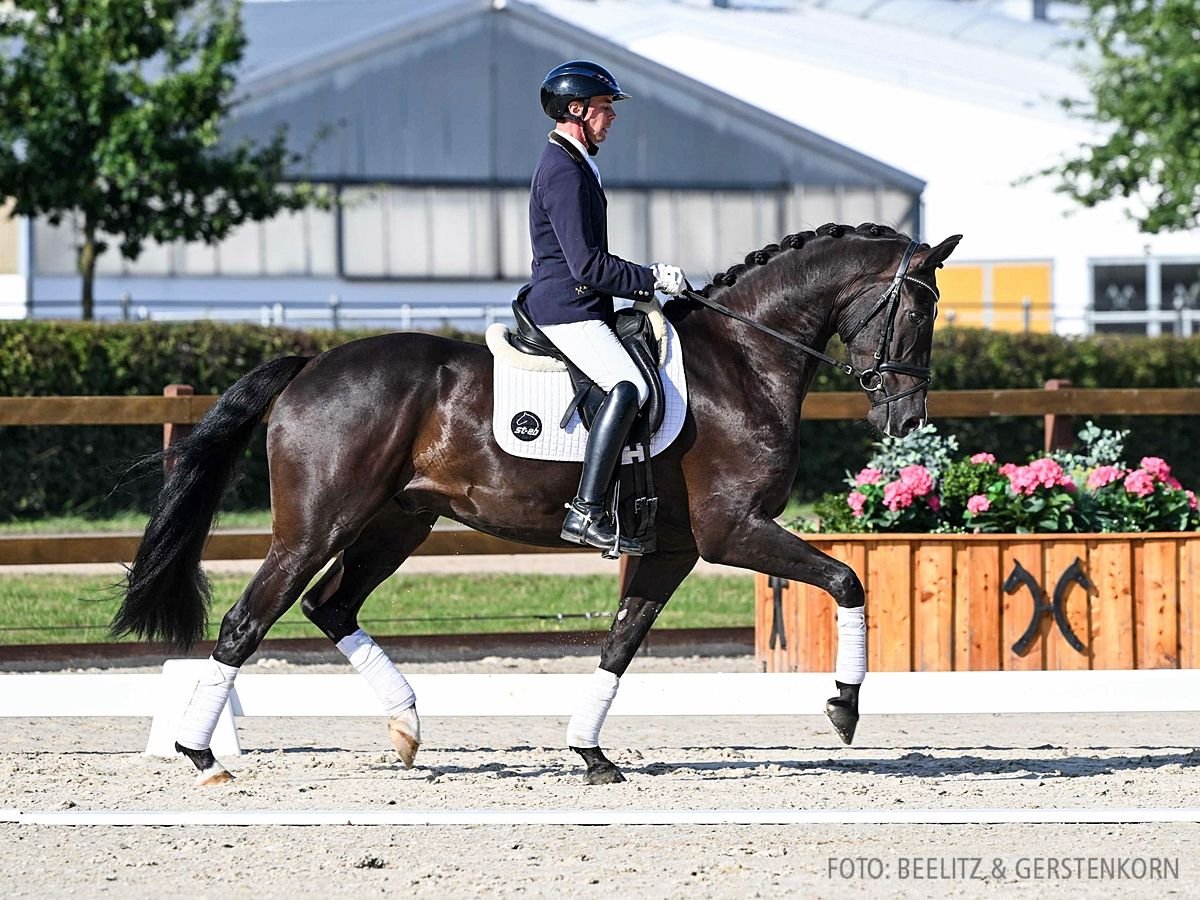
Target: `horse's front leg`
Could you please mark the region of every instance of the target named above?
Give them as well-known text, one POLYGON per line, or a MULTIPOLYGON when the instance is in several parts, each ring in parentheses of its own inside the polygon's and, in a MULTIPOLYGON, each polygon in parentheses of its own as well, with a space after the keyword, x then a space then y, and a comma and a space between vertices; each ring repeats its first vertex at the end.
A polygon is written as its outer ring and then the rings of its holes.
POLYGON ((780 526, 772 519, 761 514, 748 516, 732 511, 710 517, 696 533, 701 555, 705 560, 759 571, 765 574, 816 586, 828 592, 836 601, 838 638, 835 675, 838 696, 828 699, 825 711, 843 743, 852 743, 859 717, 858 707, 859 693, 866 674, 866 635, 864 590, 858 575, 850 566, 829 556, 780 526))
POLYGON ((634 567, 624 590, 619 609, 601 650, 600 663, 568 724, 567 733, 568 746, 582 757, 587 768, 585 779, 586 784, 611 784, 626 780, 618 768, 605 755, 599 745, 599 734, 618 689, 619 682, 651 627, 673 592, 695 565, 698 555, 694 550, 673 553, 660 551, 648 556, 630 559, 629 565, 634 567))

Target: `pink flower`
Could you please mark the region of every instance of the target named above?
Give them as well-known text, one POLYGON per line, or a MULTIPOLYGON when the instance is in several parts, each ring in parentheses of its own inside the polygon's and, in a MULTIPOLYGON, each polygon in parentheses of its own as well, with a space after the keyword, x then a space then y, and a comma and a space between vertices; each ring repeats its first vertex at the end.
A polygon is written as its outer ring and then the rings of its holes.
POLYGON ((1049 488, 1058 487, 1065 487, 1074 483, 1064 472, 1060 464, 1051 458, 1044 457, 1031 462, 1028 467, 1037 481, 1037 485, 1049 488))
POLYGON ((1008 477, 1011 489, 1014 493, 1032 495, 1038 486, 1038 479, 1036 473, 1028 466, 1013 466, 1009 472, 1005 473, 1008 477))
POLYGON ((993 464, 997 461, 993 454, 986 452, 980 452, 970 456, 970 462, 974 464, 993 464))
POLYGON ((1099 466, 1090 473, 1087 480, 1087 487, 1091 490, 1096 490, 1121 479, 1126 473, 1120 467, 1109 465, 1104 466, 1099 466))
POLYGON ((927 499, 927 503, 932 511, 937 512, 941 506, 940 498, 935 494, 930 494, 927 499))
POLYGON ((1012 463, 1007 463, 999 467, 999 473, 1008 477, 1019 468, 1019 467, 1012 463))
POLYGON ((931 475, 925 467, 920 465, 911 465, 900 470, 899 477, 900 482, 907 486, 914 497, 925 496, 933 490, 933 480, 931 475))
POLYGON ((1140 467, 1150 473, 1156 481, 1165 481, 1170 477, 1171 473, 1170 467, 1163 459, 1156 457, 1145 457, 1140 462, 1140 467))
POLYGON ((1128 493, 1143 497, 1154 493, 1155 483, 1153 476, 1143 468, 1130 473, 1124 480, 1124 487, 1128 493))
POLYGON ((967 509, 972 515, 988 511, 990 507, 990 501, 984 494, 975 494, 967 502, 967 509))
POLYGON ((857 491, 852 491, 847 498, 847 502, 855 518, 864 516, 864 508, 868 499, 867 496, 857 491))
POLYGON ((1191 490, 1187 490, 1186 492, 1189 502, 1190 508, 1195 509, 1199 508, 1198 503, 1195 493, 1191 490))
POLYGON ((1064 472, 1059 464, 1051 458, 1043 457, 1032 462, 1026 466, 1007 466, 1000 469, 1009 479, 1013 493, 1031 495, 1040 487, 1050 488, 1061 487, 1074 490, 1074 482, 1064 472))
POLYGON ((855 478, 855 484, 860 485, 876 484, 883 479, 884 473, 880 470, 868 467, 861 470, 855 478))
POLYGON ((1173 476, 1168 476, 1163 480, 1169 487, 1175 490, 1179 490, 1182 489, 1182 484, 1173 476))
POLYGON ((893 481, 886 485, 884 491, 884 504, 890 510, 894 511, 911 506, 914 496, 912 489, 902 481, 893 481))

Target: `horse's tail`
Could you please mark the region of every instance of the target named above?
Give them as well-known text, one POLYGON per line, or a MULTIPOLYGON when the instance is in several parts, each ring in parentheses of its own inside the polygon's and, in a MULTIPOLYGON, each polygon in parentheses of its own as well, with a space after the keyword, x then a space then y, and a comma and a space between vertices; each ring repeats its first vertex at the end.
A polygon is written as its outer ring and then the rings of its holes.
POLYGON ((261 364, 230 387, 187 437, 166 451, 167 462, 173 465, 156 501, 132 566, 128 569, 124 584, 124 598, 109 628, 113 637, 134 633, 152 641, 163 641, 174 649, 186 650, 204 635, 211 588, 199 562, 222 495, 254 431, 275 398, 308 363, 309 357, 283 357, 261 364))

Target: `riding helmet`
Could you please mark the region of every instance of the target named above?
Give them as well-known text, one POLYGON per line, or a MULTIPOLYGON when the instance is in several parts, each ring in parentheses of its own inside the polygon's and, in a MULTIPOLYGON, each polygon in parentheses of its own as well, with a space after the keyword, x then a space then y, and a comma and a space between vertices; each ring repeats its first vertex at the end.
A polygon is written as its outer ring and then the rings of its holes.
POLYGON ((549 117, 557 121, 567 117, 568 104, 573 100, 586 100, 594 96, 611 95, 613 101, 628 99, 629 95, 623 92, 616 80, 608 70, 592 61, 577 60, 563 63, 551 70, 544 79, 540 91, 541 106, 549 117))

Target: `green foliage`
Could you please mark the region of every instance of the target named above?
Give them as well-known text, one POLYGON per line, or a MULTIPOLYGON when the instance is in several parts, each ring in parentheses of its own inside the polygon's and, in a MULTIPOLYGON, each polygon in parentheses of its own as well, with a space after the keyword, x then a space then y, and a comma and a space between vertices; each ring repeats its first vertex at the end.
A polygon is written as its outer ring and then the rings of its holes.
POLYGON ((945 469, 940 482, 941 500, 944 516, 951 521, 959 521, 965 517, 967 510, 967 502, 973 496, 986 495, 998 477, 995 465, 977 464, 967 458, 956 461, 945 469))
MULTIPOLYGON (((848 481, 850 493, 830 493, 815 505, 822 520, 816 524, 808 523, 799 530, 831 532, 911 532, 1044 533, 1185 531, 1200 529, 1200 511, 1195 493, 1184 488, 1161 457, 1144 457, 1136 470, 1107 462, 1091 463, 1069 472, 1052 457, 1036 455, 1026 465, 998 464, 992 453, 980 452, 947 465, 939 482, 920 463, 903 467, 894 478, 869 465, 848 481)), ((1121 453, 1121 434, 1102 431, 1089 422, 1084 428, 1085 451, 1071 455, 1074 460, 1111 459, 1121 453)))
POLYGON ((0 195, 15 198, 15 215, 47 216, 53 224, 71 217, 82 233, 79 261, 83 282, 83 318, 90 319, 95 260, 106 248, 105 235, 117 237, 121 254, 135 260, 147 240, 219 242, 239 225, 310 205, 316 196, 308 184, 281 188, 289 158, 282 130, 268 145, 256 149, 247 143, 219 149, 221 124, 230 111, 236 73, 245 45, 238 1, 216 0, 21 0, 0 6, 0 41, 17 52, 0 55, 0 195))
POLYGON ((1081 0, 1088 13, 1083 25, 1089 39, 1079 43, 1097 50, 1097 59, 1084 67, 1093 95, 1090 103, 1064 101, 1065 107, 1100 127, 1107 138, 1081 148, 1081 154, 1041 173, 1061 179, 1057 190, 1086 207, 1117 198, 1136 201, 1128 211, 1141 230, 1152 233, 1193 228, 1200 222, 1200 99, 1200 2, 1196 0, 1081 0))
MULTIPOLYGON (((988 507, 981 511, 971 511, 969 497, 963 518, 964 530, 986 533, 1056 533, 1083 530, 1077 528, 1076 501, 1078 490, 1074 482, 1063 474, 1060 465, 1040 456, 1026 470, 1040 463, 1050 469, 1050 478, 1027 479, 1023 485, 1018 475, 1006 475, 1003 467, 997 468, 994 462, 978 464, 984 481, 983 490, 977 495, 986 498, 988 507)), ((1135 526, 1134 531, 1147 530, 1135 526)))
MULTIPOLYGON (((191 383, 198 394, 220 393, 260 361, 282 355, 315 353, 363 334, 289 330, 207 322, 105 325, 66 322, 0 321, 0 396, 160 394, 167 383, 191 383)), ((1080 387, 1200 387, 1200 339, 1104 337, 1081 339, 949 329, 939 333, 933 356, 936 389, 1040 387, 1048 377, 1067 377, 1080 387)), ((100 517, 127 509, 145 509, 160 484, 153 476, 128 483, 110 495, 130 460, 161 448, 161 429, 153 426, 39 426, 0 428, 0 463, 6 476, 0 483, 0 521, 69 514, 100 517)), ((877 449, 878 434, 862 422, 810 421, 801 424, 802 448, 795 494, 808 502, 840 484, 843 472, 858 471, 877 449)), ((1200 484, 1200 417, 1136 417, 1096 419, 1100 427, 1129 429, 1125 457, 1161 456, 1174 461, 1176 477, 1189 484, 1200 484)), ((930 410, 941 434, 954 435, 965 454, 987 449, 1002 459, 1024 459, 1043 444, 1041 418, 940 419, 935 403, 930 410)), ((267 507, 268 491, 262 436, 251 442, 244 478, 234 484, 224 509, 259 509, 267 507)), ((818 376, 817 390, 850 390, 854 382, 831 370, 818 376)), ((850 514, 841 493, 842 516, 850 514)))
MULTIPOLYGON (((1042 388, 1049 379, 1070 379, 1079 388, 1200 388, 1200 338, 1156 338, 1122 335, 1103 335, 1085 338, 1036 334, 1020 334, 948 327, 936 332, 931 362, 934 370, 933 390, 1042 388)), ((872 454, 878 434, 864 422, 810 421, 801 423, 802 454, 793 492, 800 501, 812 501, 836 487, 844 471, 858 471, 872 454)), ((1200 416, 1095 416, 1098 427, 1129 431, 1125 454, 1132 460, 1154 455, 1172 460, 1179 479, 1189 484, 1200 484, 1200 456, 1193 448, 1200 446, 1200 416)), ((944 418, 932 400, 929 415, 942 433, 955 435, 964 454, 987 450, 1000 459, 1024 459, 1043 445, 1043 420, 1035 417, 944 418)), ((812 390, 854 391, 853 381, 830 368, 822 366, 812 390)), ((841 348, 833 347, 830 351, 836 356, 841 348)))
POLYGON ((958 449, 957 439, 952 435, 944 436, 939 434, 935 424, 927 423, 903 438, 883 437, 872 445, 876 449, 867 464, 867 468, 878 470, 889 480, 897 478, 903 468, 918 465, 924 467, 936 481, 940 473, 951 464, 952 456, 958 449))
POLYGON ((1048 455, 1060 464, 1066 471, 1074 473, 1103 466, 1125 467, 1123 456, 1125 442, 1130 434, 1129 430, 1121 431, 1102 429, 1089 419, 1078 433, 1078 439, 1083 447, 1082 452, 1062 451, 1053 451, 1048 455))
MULTIPOLYGON (((261 361, 288 354, 312 355, 350 339, 353 335, 210 323, 104 325, 76 322, 0 321, 0 394, 7 396, 71 395, 160 395, 168 383, 192 384, 197 394, 220 393, 261 361)), ((36 426, 0 428, 0 463, 6 476, 0 484, 0 520, 27 519, 59 514, 102 516, 130 508, 145 510, 162 483, 156 475, 121 483, 122 474, 133 460, 162 448, 162 428, 153 426, 36 426)), ((261 435, 253 441, 247 455, 247 477, 236 483, 227 501, 227 508, 264 508, 269 504, 264 445, 261 435)))

